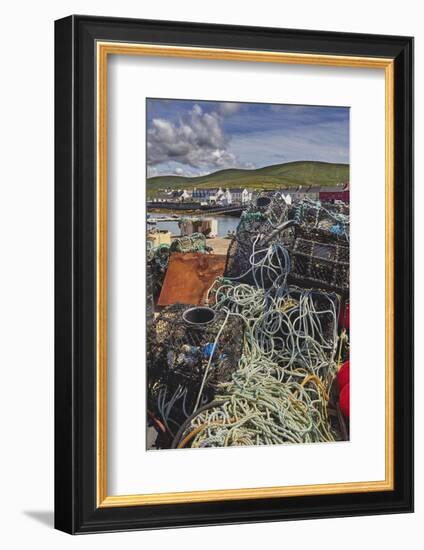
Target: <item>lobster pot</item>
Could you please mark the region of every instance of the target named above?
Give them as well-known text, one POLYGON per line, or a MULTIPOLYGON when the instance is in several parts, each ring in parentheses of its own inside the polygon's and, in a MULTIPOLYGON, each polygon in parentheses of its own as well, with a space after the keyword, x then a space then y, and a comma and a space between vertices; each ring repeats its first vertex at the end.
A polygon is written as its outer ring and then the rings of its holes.
POLYGON ((152 295, 154 300, 159 296, 168 265, 170 253, 170 249, 168 245, 164 244, 157 247, 147 246, 147 262, 148 268, 147 277, 151 279, 152 295))
POLYGON ((256 264, 265 256, 267 248, 270 244, 278 242, 283 243, 284 237, 281 233, 277 234, 269 241, 268 237, 277 227, 288 219, 288 207, 282 195, 278 193, 271 197, 265 196, 259 196, 254 204, 243 214, 228 250, 224 277, 233 278, 240 282, 251 284, 255 284, 251 271, 252 259, 256 264))
POLYGON ((185 235, 178 238, 174 239, 170 247, 170 252, 207 252, 210 250, 207 245, 205 235, 202 233, 193 233, 190 235, 185 235))
POLYGON ((152 271, 150 265, 147 265, 146 272, 146 314, 147 326, 151 325, 154 317, 154 308, 153 287, 154 287, 152 271))
POLYGON ((227 317, 224 312, 216 312, 209 308, 177 304, 163 308, 148 331, 148 397, 149 407, 160 417, 162 411, 158 409, 157 404, 159 393, 166 391, 165 401, 169 401, 178 392, 185 397, 176 401, 170 414, 174 423, 180 424, 193 411, 202 381, 209 364, 207 377, 202 396, 202 401, 213 399, 219 384, 230 380, 232 372, 236 370, 242 352, 243 336, 243 324, 241 318, 231 315, 227 317))
POLYGON ((323 203, 325 207, 330 206, 333 212, 336 212, 349 216, 350 212, 350 207, 349 203, 344 202, 340 200, 333 203, 323 203))
MULTIPOLYGON (((267 216, 272 227, 275 227, 282 223, 288 219, 289 207, 285 199, 282 194, 278 192, 273 194, 270 198, 270 203, 265 212, 267 216)), ((260 197, 258 197, 257 202, 259 201, 260 197)))
POLYGON ((301 237, 329 242, 336 242, 347 243, 349 240, 349 205, 342 203, 337 204, 323 203, 312 201, 308 199, 300 202, 295 209, 294 218, 296 225, 296 235, 301 237))
POLYGON ((255 258, 258 262, 260 253, 262 236, 270 232, 271 227, 264 214, 257 212, 246 212, 243 216, 237 228, 236 233, 233 238, 228 249, 224 274, 225 277, 237 279, 238 281, 250 284, 254 284, 253 278, 250 272, 252 254, 255 254, 255 258))
POLYGON ((291 268, 289 278, 290 281, 303 287, 316 287, 328 290, 333 290, 343 295, 349 294, 349 246, 345 246, 340 243, 326 243, 300 238, 296 238, 290 254, 291 262, 291 268))

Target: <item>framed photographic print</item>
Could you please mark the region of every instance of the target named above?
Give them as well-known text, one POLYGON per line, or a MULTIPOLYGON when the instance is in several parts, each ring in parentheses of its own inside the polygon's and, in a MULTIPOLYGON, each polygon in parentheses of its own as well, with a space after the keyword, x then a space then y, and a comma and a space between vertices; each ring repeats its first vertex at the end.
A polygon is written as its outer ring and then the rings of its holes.
POLYGON ((413 127, 413 38, 403 37, 76 16, 55 21, 55 250, 56 306, 55 343, 55 526, 62 531, 77 533, 404 512, 413 510, 413 127))

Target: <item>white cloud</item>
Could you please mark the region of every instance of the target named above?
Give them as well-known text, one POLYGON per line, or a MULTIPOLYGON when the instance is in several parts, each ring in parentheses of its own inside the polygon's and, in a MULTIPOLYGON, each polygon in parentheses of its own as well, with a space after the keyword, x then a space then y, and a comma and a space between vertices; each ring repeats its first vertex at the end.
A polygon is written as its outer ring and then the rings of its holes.
MULTIPOLYGON (((241 165, 236 156, 228 150, 228 141, 222 127, 222 119, 220 115, 214 112, 208 113, 203 111, 199 105, 195 104, 190 112, 182 117, 177 124, 165 119, 154 118, 147 132, 147 158, 149 167, 153 167, 162 163, 175 162, 200 170, 212 171, 230 167, 237 167, 241 165)), ((229 113, 236 104, 226 103, 224 109, 229 113)))
POLYGON ((269 105, 268 116, 261 111, 249 110, 244 104, 228 102, 217 102, 214 107, 214 111, 203 111, 201 104, 196 104, 178 119, 154 118, 149 126, 147 137, 148 176, 171 174, 189 176, 203 175, 226 168, 240 168, 251 169, 273 164, 298 160, 310 160, 349 163, 349 130, 346 120, 335 117, 325 119, 319 111, 303 106, 269 105), (226 120, 240 112, 233 120, 226 120))
POLYGON ((240 111, 242 105, 240 103, 222 102, 219 106, 219 113, 224 116, 228 116, 236 113, 240 111))

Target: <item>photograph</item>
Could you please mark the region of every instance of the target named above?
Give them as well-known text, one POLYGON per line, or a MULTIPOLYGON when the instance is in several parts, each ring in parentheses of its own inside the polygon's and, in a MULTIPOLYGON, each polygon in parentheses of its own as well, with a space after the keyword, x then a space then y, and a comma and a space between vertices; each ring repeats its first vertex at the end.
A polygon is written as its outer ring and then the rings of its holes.
MULTIPOLYGON (((54 67, 55 142, 54 153, 54 302, 54 529, 72 534, 109 533, 137 536, 135 531, 152 530, 156 547, 159 529, 224 526, 285 521, 285 531, 314 518, 313 542, 328 545, 328 527, 315 530, 335 518, 372 522, 370 517, 414 512, 414 214, 413 114, 414 104, 414 25, 408 19, 403 36, 396 31, 401 12, 392 23, 376 9, 364 25, 363 10, 341 15, 335 10, 304 11, 290 20, 286 9, 259 10, 249 24, 230 3, 209 21, 196 22, 173 3, 163 19, 132 12, 142 18, 69 14, 55 20, 54 67), (333 27, 330 13, 342 18, 333 27)), ((390 543, 412 527, 407 517, 393 530, 394 515, 383 530, 390 543)), ((12 274, 18 282, 28 273, 28 256, 17 246, 14 256, 27 262, 12 274)), ((344 521, 334 538, 358 545, 344 521)), ((16 75, 31 76, 32 65, 20 63, 16 75)), ((34 201, 24 201, 19 193, 19 208, 33 210, 34 201)), ((43 380, 29 357, 33 380, 43 380)), ((23 225, 12 208, 11 227, 23 225)), ((38 197, 39 187, 30 176, 28 185, 38 197)), ((30 107, 53 104, 43 96, 30 107)), ((34 234, 22 227, 22 237, 26 243, 34 234)), ((298 544, 299 534, 295 529, 288 543, 298 544)), ((33 228, 49 221, 38 215, 33 228)), ((39 238, 31 250, 39 255, 39 238)))
POLYGON ((341 442, 349 441, 350 410, 349 259, 350 207, 350 106, 277 104, 188 99, 146 98, 146 178, 145 182, 146 220, 146 422, 146 450, 153 450, 341 442))

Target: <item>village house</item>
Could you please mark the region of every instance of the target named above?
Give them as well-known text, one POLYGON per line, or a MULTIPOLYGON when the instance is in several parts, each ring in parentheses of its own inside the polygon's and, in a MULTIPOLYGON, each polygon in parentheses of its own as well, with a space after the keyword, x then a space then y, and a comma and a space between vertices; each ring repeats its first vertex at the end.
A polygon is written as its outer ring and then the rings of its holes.
POLYGON ((224 192, 222 188, 194 188, 192 194, 192 199, 201 202, 212 204, 219 204, 228 205, 232 202, 230 193, 228 189, 224 192))
POLYGON ((216 196, 218 192, 218 189, 214 188, 194 188, 192 194, 192 199, 201 202, 209 202, 214 201, 216 200, 216 196))
POLYGON ((172 196, 172 191, 163 190, 158 192, 155 196, 151 198, 151 202, 169 202, 175 200, 172 196))
POLYGON ((184 189, 180 194, 179 196, 179 200, 182 202, 186 202, 187 200, 191 200, 192 196, 192 194, 188 191, 184 189))
POLYGON ((252 191, 248 190, 245 187, 244 189, 240 188, 232 188, 228 190, 227 190, 231 196, 231 201, 235 203, 245 204, 251 202, 252 198, 252 191))
POLYGON ((321 187, 319 194, 319 200, 327 202, 333 202, 339 200, 348 203, 350 202, 349 183, 345 182, 346 183, 340 183, 335 186, 331 187, 321 187))
POLYGON ((222 201, 224 205, 231 205, 233 201, 233 198, 231 193, 229 189, 227 188, 225 191, 222 201))
POLYGON ((159 202, 159 203, 168 202, 172 203, 173 202, 188 202, 191 198, 191 194, 186 190, 173 190, 175 191, 167 190, 161 190, 153 197, 149 200, 154 203, 159 202))

